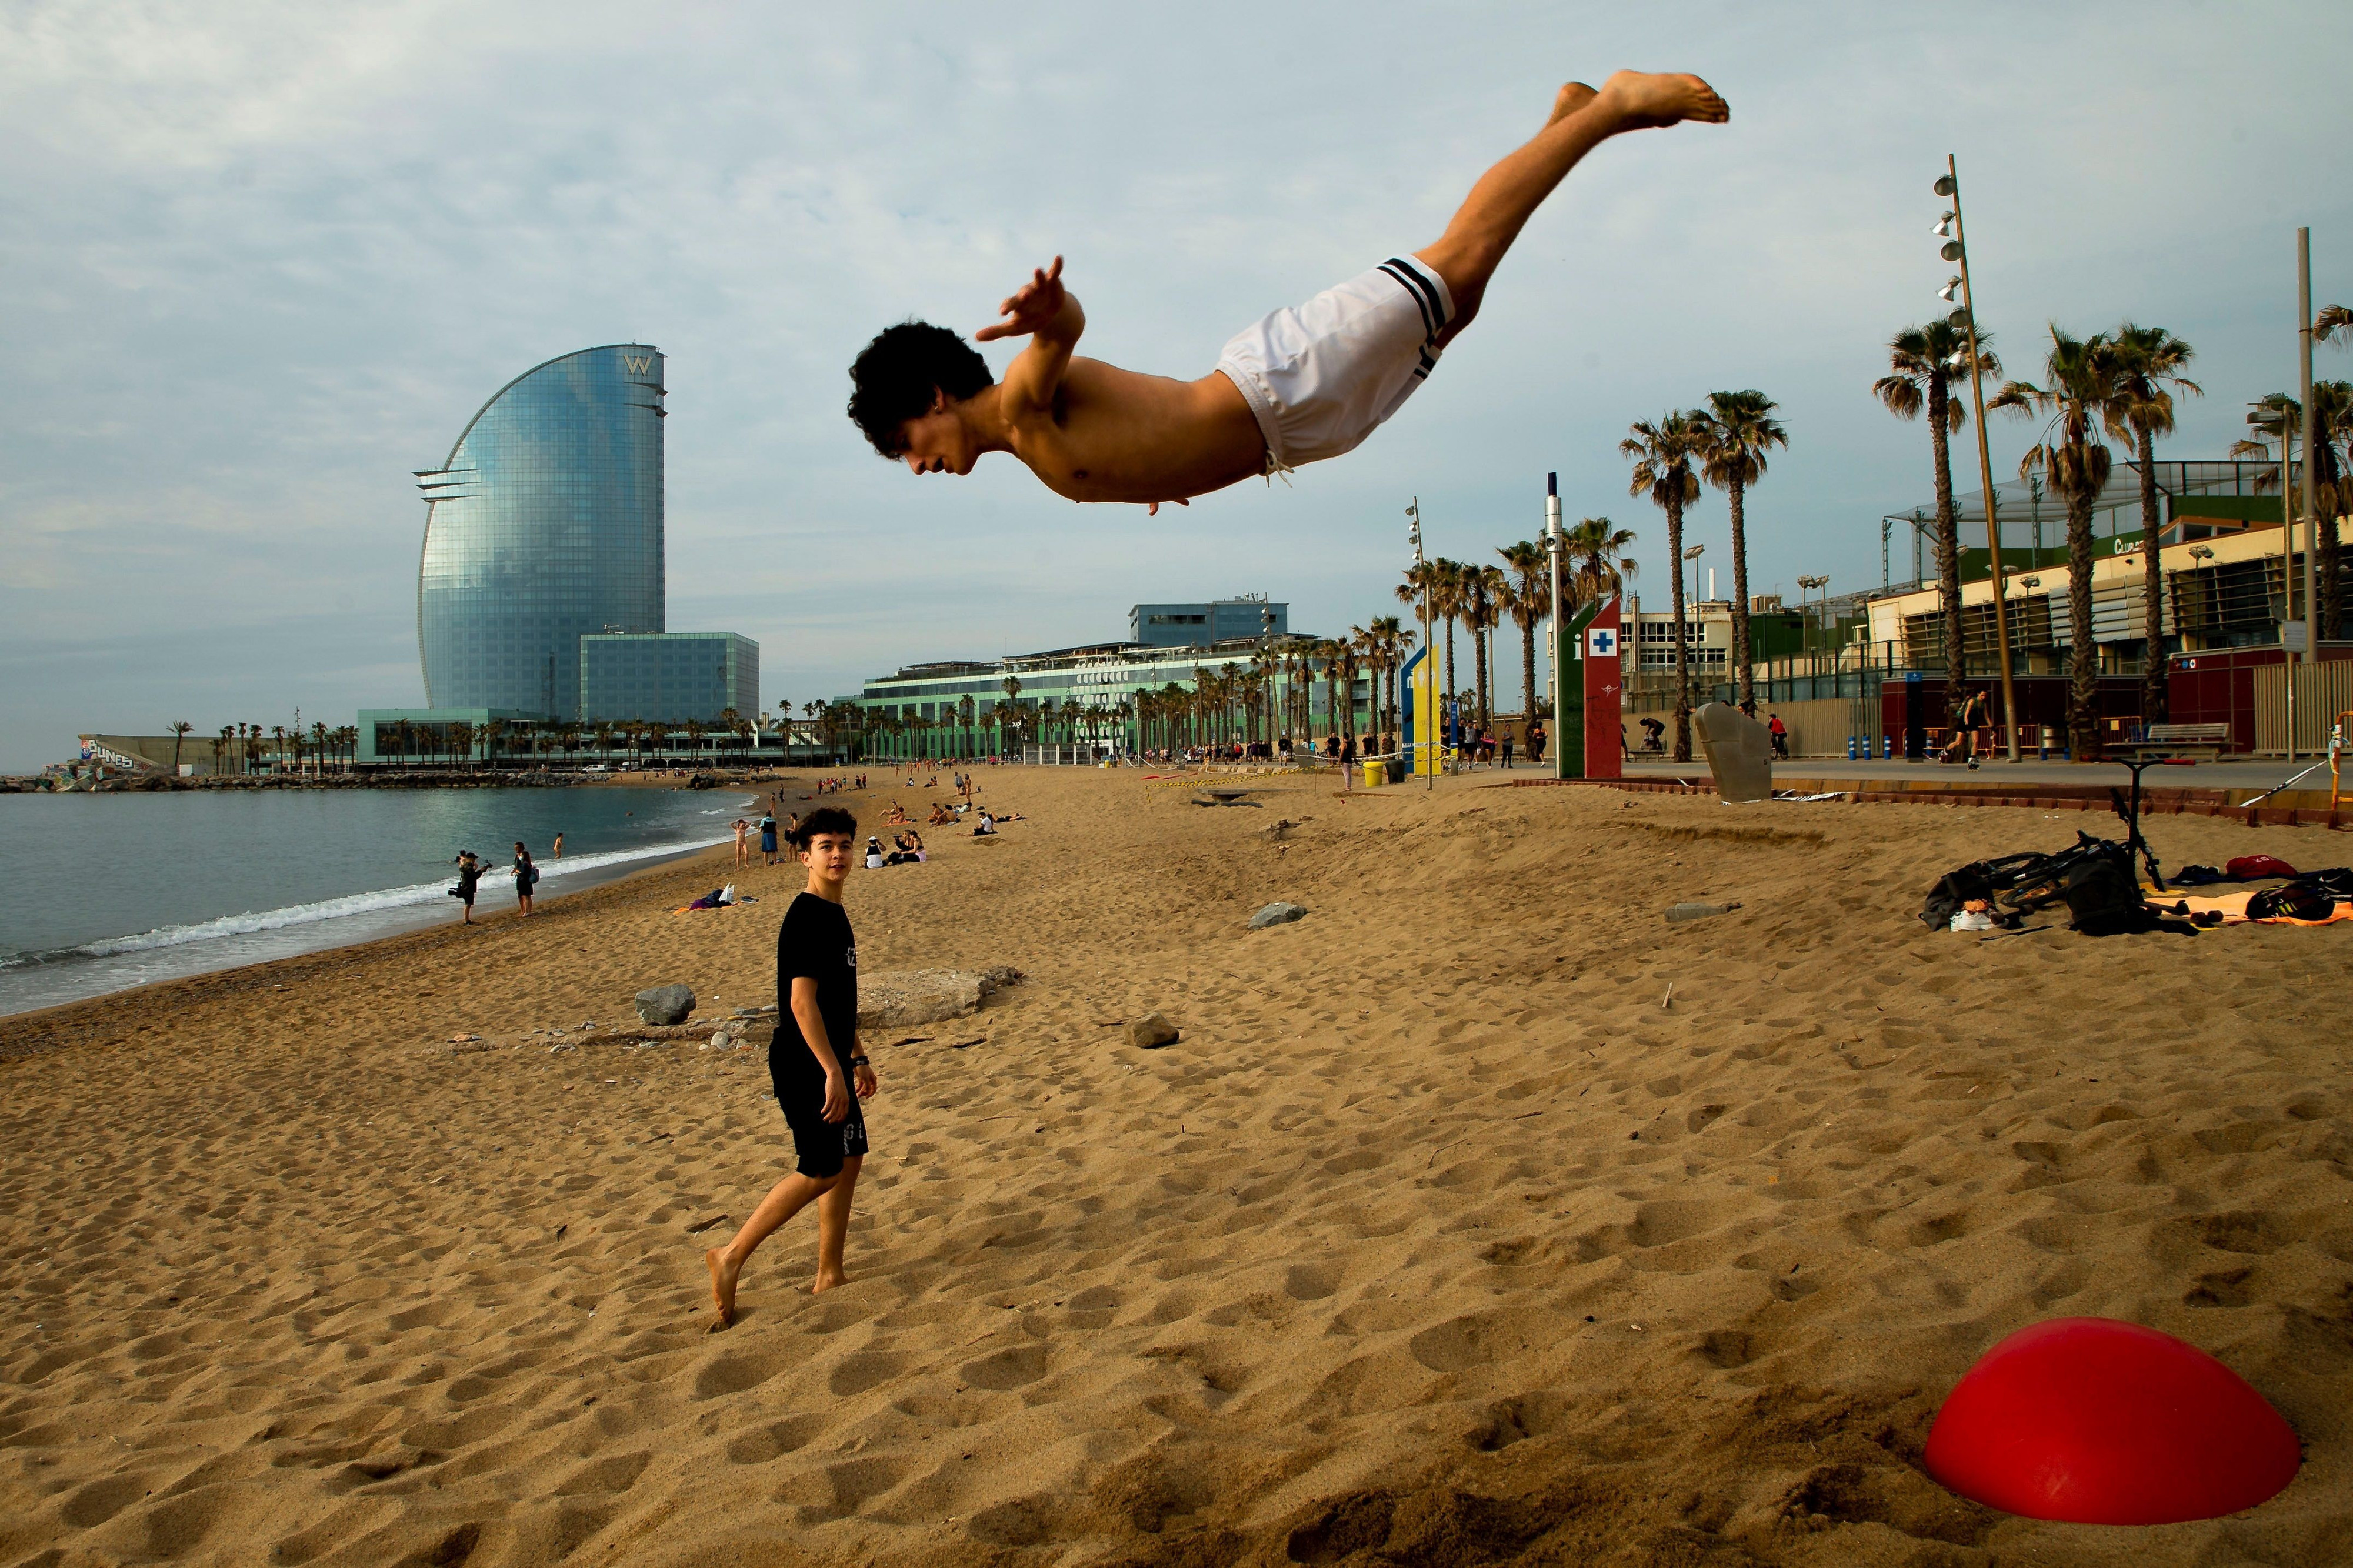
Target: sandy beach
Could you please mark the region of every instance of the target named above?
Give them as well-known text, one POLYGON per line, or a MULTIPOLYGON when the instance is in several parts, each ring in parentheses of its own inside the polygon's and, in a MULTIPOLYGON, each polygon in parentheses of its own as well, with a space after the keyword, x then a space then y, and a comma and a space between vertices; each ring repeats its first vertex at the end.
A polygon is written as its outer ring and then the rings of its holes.
MULTIPOLYGON (((799 868, 730 870, 725 849, 546 903, 540 917, 431 931, 0 1022, 0 1564, 2316 1564, 2353 1560, 2353 1094, 2345 1086, 2349 925, 2087 939, 2064 927, 1983 944, 1914 919, 1928 884, 1958 863, 2121 826, 2080 812, 1711 801, 1466 779, 1343 796, 1327 781, 1271 777, 1261 807, 1203 809, 1134 772, 982 769, 983 799, 1029 816, 989 842, 928 828, 932 862, 850 877, 861 972, 1011 963, 1027 975, 974 1016, 869 1038, 881 1080, 843 1289, 811 1298, 812 1215, 781 1231, 744 1273, 737 1326, 712 1334, 702 1258, 791 1163, 761 1051, 601 1043, 642 986, 685 981, 707 1015, 774 1003, 773 940, 799 868), (2279 1498, 2234 1518, 2138 1531, 2032 1522, 1963 1503, 1925 1478, 1918 1455, 1939 1401, 1977 1355, 2027 1322, 2079 1313, 2146 1322, 2213 1352, 2266 1394, 2306 1440, 2306 1468, 2279 1498), (1132 1048, 1122 1026, 1158 1009, 1183 1031, 1165 1050, 1132 1048), (730 912, 670 912, 726 879, 762 901, 730 912), (1250 911, 1278 898, 1308 907, 1299 923, 1250 932, 1250 911), (1698 899, 1742 907, 1672 926, 1662 910, 1698 899)), ((2148 828, 2168 868, 2262 850, 2305 868, 2353 861, 2353 837, 2171 816, 2148 828)), ((871 832, 894 794, 918 818, 937 796, 881 774, 849 804, 871 832)))

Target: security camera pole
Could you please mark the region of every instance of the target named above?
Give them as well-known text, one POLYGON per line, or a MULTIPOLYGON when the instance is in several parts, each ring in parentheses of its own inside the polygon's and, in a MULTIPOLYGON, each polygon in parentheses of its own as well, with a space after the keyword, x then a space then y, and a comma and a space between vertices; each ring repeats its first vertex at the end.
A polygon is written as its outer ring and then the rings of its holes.
MULTIPOLYGON (((1994 482, 1991 472, 1968 263, 1955 158, 1948 153, 1947 175, 1936 182, 1934 194, 1950 199, 1953 237, 1942 248, 1943 258, 1958 263, 1962 303, 1952 318, 1967 333, 1971 388, 1985 504, 1998 658, 2005 721, 2007 760, 2013 764, 2021 761, 2006 600, 2006 576, 2003 569, 1994 482)), ((2071 629, 2071 637, 2091 635, 2087 627, 2071 629)))

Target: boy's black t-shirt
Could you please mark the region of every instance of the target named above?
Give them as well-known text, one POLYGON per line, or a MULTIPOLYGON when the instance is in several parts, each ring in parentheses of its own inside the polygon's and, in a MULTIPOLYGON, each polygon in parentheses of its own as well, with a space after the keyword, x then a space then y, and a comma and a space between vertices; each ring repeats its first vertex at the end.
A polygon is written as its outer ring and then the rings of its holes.
POLYGON ((817 980, 820 1015, 839 1065, 848 1074, 857 1013, 856 954, 852 930, 844 908, 805 890, 795 899, 780 926, 777 946, 777 990, 780 1020, 771 1046, 771 1067, 822 1081, 824 1068, 807 1045, 791 1005, 793 979, 805 976, 817 980))

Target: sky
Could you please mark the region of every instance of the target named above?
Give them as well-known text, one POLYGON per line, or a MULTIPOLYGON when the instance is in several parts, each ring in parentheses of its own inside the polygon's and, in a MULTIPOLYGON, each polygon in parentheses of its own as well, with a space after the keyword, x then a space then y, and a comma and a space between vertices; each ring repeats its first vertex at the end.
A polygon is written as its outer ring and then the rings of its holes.
MULTIPOLYGON (((476 407, 522 370, 592 343, 649 342, 668 355, 668 626, 757 638, 765 704, 839 695, 902 664, 1117 639, 1134 601, 1266 593, 1324 636, 1392 612, 1416 497, 1432 552, 1475 560, 1541 529, 1545 474, 1556 470, 1569 519, 1605 515, 1637 531, 1638 587, 1665 595, 1664 520, 1627 490, 1626 426, 1734 387, 1777 398, 1790 437, 1747 505, 1754 592, 1824 573, 1834 594, 1880 584, 1879 518, 1930 498, 1928 437, 1872 399, 1892 332, 1943 310, 1934 180, 1958 155, 1979 313, 2015 374, 2037 372, 2047 322, 2086 332, 2128 318, 2185 337, 2204 388, 2159 456, 2221 457, 2253 399, 2295 378, 2294 229, 2312 228, 2316 300, 2353 302, 2353 195, 2344 176, 2353 7, 2328 4, 1579 5, 833 5, 10 4, 0 26, 0 771, 69 757, 78 733, 353 719, 357 709, 421 704, 415 583, 425 512, 411 471, 437 467, 476 407), (1538 127, 1560 82, 1623 67, 1699 71, 1731 102, 1730 124, 1630 134, 1597 150, 1528 226, 1469 329, 1412 401, 1352 455, 1160 511, 1060 501, 1002 454, 965 476, 915 476, 876 457, 845 416, 848 363, 875 330, 913 315, 973 331, 1034 266, 1059 253, 1090 322, 1082 352, 1147 372, 1199 376, 1234 331, 1436 236, 1476 175, 1538 127)), ((1723 500, 1711 492, 1686 525, 1711 565, 1729 563, 1723 500)), ((1993 463, 2009 478, 2034 427, 1998 418, 1993 463)), ((2323 348, 2316 374, 2353 378, 2353 356, 2323 348)))

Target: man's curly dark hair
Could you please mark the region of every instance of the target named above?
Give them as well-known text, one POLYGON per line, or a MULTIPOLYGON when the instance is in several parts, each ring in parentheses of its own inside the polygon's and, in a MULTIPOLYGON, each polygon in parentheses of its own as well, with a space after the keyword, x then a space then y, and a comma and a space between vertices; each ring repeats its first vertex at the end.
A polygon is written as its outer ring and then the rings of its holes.
POLYGON ((912 319, 881 331, 857 355, 850 371, 854 389, 847 412, 881 455, 892 459, 903 455, 902 428, 907 422, 928 413, 937 392, 955 400, 967 399, 993 384, 994 378, 980 353, 954 331, 912 319))
POLYGON ((797 850, 807 850, 819 834, 833 834, 855 838, 857 832, 856 817, 844 808, 822 806, 809 813, 786 837, 797 850))

